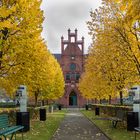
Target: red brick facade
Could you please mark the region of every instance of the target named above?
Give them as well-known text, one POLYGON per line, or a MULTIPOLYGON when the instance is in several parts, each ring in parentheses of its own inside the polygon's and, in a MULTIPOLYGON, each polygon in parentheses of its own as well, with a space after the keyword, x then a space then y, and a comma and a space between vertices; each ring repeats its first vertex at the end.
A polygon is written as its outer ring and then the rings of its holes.
POLYGON ((85 58, 84 51, 84 38, 83 36, 81 40, 78 40, 77 34, 77 30, 76 28, 74 33, 72 33, 69 28, 68 33, 68 40, 65 40, 62 35, 61 40, 61 54, 55 54, 62 68, 65 80, 65 93, 64 95, 58 102, 66 107, 73 106, 81 107, 85 105, 86 103, 86 99, 84 99, 81 95, 79 90, 78 89, 78 85, 79 79, 83 71, 84 59, 85 58))

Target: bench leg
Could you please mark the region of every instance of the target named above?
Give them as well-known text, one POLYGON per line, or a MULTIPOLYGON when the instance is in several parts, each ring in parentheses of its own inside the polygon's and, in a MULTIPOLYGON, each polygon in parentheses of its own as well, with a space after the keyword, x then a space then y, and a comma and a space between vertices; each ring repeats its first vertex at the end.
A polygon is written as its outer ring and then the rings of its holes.
POLYGON ((2 135, 4 136, 4 140, 7 140, 6 136, 2 135))
POLYGON ((112 124, 114 128, 116 128, 118 121, 112 121, 112 124))
POLYGON ((22 133, 22 140, 23 140, 23 131, 22 133))
POLYGON ((16 132, 15 134, 15 140, 16 140, 16 132))
POLYGON ((21 129, 22 135, 22 140, 23 140, 23 129, 21 129))
POLYGON ((12 133, 11 138, 10 136, 10 140, 12 140, 13 136, 15 133, 12 133))

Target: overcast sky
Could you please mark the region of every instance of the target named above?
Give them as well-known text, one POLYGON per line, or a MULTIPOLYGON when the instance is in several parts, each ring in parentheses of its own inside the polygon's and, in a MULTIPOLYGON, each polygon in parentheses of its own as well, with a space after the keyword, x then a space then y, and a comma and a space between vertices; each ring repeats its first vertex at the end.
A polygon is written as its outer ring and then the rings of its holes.
POLYGON ((42 2, 41 9, 45 10, 44 11, 45 21, 44 19, 43 25, 43 29, 42 36, 45 40, 49 49, 52 53, 60 53, 61 51, 61 36, 63 35, 65 40, 66 38, 67 40, 67 31, 70 27, 72 33, 74 31, 76 27, 78 30, 78 39, 80 40, 83 35, 85 38, 85 53, 86 53, 91 43, 91 38, 88 34, 88 29, 86 23, 90 18, 90 10, 93 9, 93 10, 97 8, 101 5, 101 0, 43 0, 42 2))

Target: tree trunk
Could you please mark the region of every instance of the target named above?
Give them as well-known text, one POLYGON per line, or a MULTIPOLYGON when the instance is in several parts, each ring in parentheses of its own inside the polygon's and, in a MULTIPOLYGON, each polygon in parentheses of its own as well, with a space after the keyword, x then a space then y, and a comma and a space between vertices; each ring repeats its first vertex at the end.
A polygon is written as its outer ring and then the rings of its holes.
POLYGON ((109 104, 111 104, 111 95, 109 95, 109 104))
POLYGON ((42 106, 46 105, 45 104, 43 99, 42 102, 42 106))
POLYGON ((37 106, 38 98, 38 92, 36 90, 34 96, 35 94, 35 108, 37 106))
MULTIPOLYGON (((8 28, 5 27, 5 28, 1 30, 3 38, 2 39, 2 43, 4 39, 6 42, 8 35, 8 28)), ((1 58, 0 63, 0 68, 1 70, 2 61, 3 53, 4 52, 0 51, 0 60, 1 58)))
POLYGON ((0 70, 1 68, 2 62, 1 58, 2 60, 2 51, 0 51, 0 70))
POLYGON ((95 97, 95 104, 97 104, 97 99, 95 97))
POLYGON ((101 105, 102 101, 100 98, 100 103, 101 105))
POLYGON ((49 103, 48 98, 46 101, 47 106, 49 103))
POLYGON ((123 105, 123 94, 121 90, 120 93, 120 104, 123 105))

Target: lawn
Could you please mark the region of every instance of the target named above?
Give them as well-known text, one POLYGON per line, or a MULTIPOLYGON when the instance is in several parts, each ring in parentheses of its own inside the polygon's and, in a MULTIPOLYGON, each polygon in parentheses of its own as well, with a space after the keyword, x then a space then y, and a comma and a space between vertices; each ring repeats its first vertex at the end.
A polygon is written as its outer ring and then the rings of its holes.
MULTIPOLYGON (((97 126, 109 137, 113 140, 135 140, 135 139, 134 135, 135 136, 134 132, 128 131, 127 132, 126 127, 121 124, 118 123, 116 130, 115 128, 112 128, 111 123, 110 121, 106 120, 102 120, 96 119, 100 117, 96 116, 95 116, 93 111, 88 111, 82 110, 84 111, 80 111, 86 116, 97 126)), ((137 140, 140 140, 140 134, 137 134, 137 140)))
MULTIPOLYGON (((63 119, 66 113, 66 110, 61 110, 63 111, 59 111, 52 113, 48 113, 47 116, 47 120, 45 121, 33 120, 31 121, 30 130, 29 132, 24 133, 24 139, 27 140, 50 140, 53 135, 58 127, 60 123, 63 119)), ((17 136, 17 140, 21 140, 21 134, 18 134, 17 136)))

